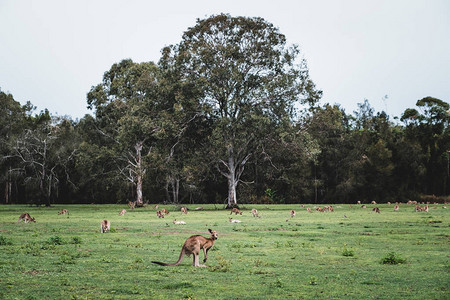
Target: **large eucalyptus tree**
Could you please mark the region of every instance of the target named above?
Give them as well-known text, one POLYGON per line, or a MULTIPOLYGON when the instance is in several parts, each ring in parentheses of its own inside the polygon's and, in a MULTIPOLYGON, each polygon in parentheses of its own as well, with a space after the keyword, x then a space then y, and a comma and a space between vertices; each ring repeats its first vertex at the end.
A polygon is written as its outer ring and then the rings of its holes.
POLYGON ((161 87, 161 75, 159 67, 152 62, 140 63, 134 63, 131 59, 126 59, 112 66, 110 70, 104 73, 103 82, 91 88, 88 94, 87 99, 90 108, 95 109, 97 130, 106 138, 102 144, 108 147, 114 147, 116 154, 114 158, 117 166, 117 172, 136 187, 136 201, 138 205, 143 205, 143 181, 148 165, 144 159, 150 155, 152 149, 160 138, 169 132, 173 123, 168 120, 173 104, 166 97, 162 96, 161 87))
POLYGON ((237 204, 236 188, 255 147, 265 138, 259 134, 262 127, 276 126, 289 121, 295 116, 295 108, 298 103, 314 103, 319 100, 321 94, 310 79, 305 60, 298 58, 299 50, 297 46, 287 46, 285 36, 273 25, 261 18, 233 17, 226 14, 221 14, 197 21, 196 25, 185 32, 180 43, 171 48, 171 55, 167 55, 166 59, 171 58, 176 66, 183 82, 191 84, 199 93, 198 100, 205 113, 214 123, 213 133, 210 138, 217 169, 228 180, 228 207, 237 204))

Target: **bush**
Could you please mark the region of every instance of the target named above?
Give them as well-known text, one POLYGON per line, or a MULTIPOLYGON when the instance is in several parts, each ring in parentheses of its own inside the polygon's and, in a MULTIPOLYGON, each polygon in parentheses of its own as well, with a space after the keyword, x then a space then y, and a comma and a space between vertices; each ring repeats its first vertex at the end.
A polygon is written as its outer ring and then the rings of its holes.
POLYGON ((342 250, 342 255, 348 257, 353 257, 354 255, 354 251, 351 249, 344 248, 343 252, 342 250))
POLYGON ((0 235, 0 245, 12 245, 12 242, 10 241, 2 235, 0 235))
POLYGON ((394 252, 391 252, 386 255, 386 256, 382 258, 381 263, 384 264, 393 264, 391 265, 398 264, 402 264, 406 262, 406 259, 403 258, 398 254, 394 252))
POLYGON ((217 260, 218 262, 218 266, 211 266, 209 267, 209 271, 214 272, 229 272, 231 267, 231 263, 221 256, 218 256, 217 260))
POLYGON ((66 244, 66 243, 63 238, 62 238, 59 236, 53 236, 49 239, 48 243, 52 245, 61 245, 66 244))
POLYGON ((77 236, 76 236, 72 238, 71 244, 81 244, 82 242, 81 238, 77 236))

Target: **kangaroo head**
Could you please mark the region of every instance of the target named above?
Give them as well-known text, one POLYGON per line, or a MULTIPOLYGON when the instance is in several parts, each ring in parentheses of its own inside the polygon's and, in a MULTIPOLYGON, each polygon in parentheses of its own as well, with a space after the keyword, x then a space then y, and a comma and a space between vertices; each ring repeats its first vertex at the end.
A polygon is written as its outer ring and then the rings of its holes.
POLYGON ((35 223, 36 223, 36 222, 35 218, 31 218, 31 221, 35 223))
POLYGON ((209 229, 207 230, 209 231, 211 235, 211 239, 213 240, 217 240, 218 239, 218 235, 217 231, 209 229))

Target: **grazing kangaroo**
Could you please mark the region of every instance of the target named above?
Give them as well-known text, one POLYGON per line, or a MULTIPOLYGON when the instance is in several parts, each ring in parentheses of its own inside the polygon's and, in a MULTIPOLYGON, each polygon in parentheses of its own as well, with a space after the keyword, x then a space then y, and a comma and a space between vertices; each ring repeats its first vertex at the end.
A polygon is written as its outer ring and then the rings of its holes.
POLYGON ((161 214, 162 213, 166 215, 169 215, 170 214, 168 210, 164 208, 164 209, 161 210, 161 214))
POLYGON ((187 208, 185 207, 181 207, 181 212, 185 214, 189 213, 187 212, 187 208))
POLYGON ((296 215, 295 210, 291 210, 290 213, 291 218, 295 217, 295 213, 296 215))
POLYGON ((159 219, 160 218, 164 218, 164 214, 159 210, 157 211, 156 212, 156 213, 159 219))
POLYGON ((66 213, 69 214, 69 211, 66 209, 62 209, 59 213, 58 211, 58 215, 65 215, 66 213))
POLYGON ((124 216, 126 212, 126 209, 122 209, 119 214, 119 216, 124 216))
POLYGON ((35 218, 31 218, 31 217, 28 213, 25 213, 21 214, 19 218, 17 223, 18 223, 23 220, 26 223, 31 222, 29 221, 36 223, 35 218))
POLYGON ((167 263, 152 261, 152 263, 158 264, 164 266, 176 266, 180 264, 186 254, 188 256, 193 253, 193 266, 198 267, 206 267, 206 265, 199 265, 199 253, 202 248, 204 253, 204 258, 203 262, 207 262, 207 254, 209 250, 214 244, 218 237, 217 231, 209 229, 208 230, 211 234, 210 238, 206 238, 200 235, 194 235, 188 238, 185 242, 182 248, 178 261, 174 263, 167 263))
POLYGON ((239 214, 242 215, 242 213, 239 209, 235 208, 234 207, 230 213, 230 215, 233 213, 235 213, 235 215, 239 214))
POLYGON ((106 231, 110 230, 110 221, 106 220, 102 220, 104 221, 101 221, 101 233, 105 233, 106 231))
POLYGON ((380 213, 380 209, 377 207, 375 207, 371 210, 374 211, 376 213, 380 213))
POLYGON ((253 217, 259 217, 258 212, 256 209, 252 209, 251 214, 252 212, 253 217))

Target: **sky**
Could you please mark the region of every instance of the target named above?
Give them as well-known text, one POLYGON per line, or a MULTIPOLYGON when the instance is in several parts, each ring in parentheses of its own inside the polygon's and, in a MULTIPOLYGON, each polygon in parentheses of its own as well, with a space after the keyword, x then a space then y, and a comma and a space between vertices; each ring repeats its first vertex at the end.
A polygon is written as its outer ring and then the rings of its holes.
POLYGON ((162 47, 179 43, 185 30, 195 25, 197 18, 203 19, 215 14, 228 13, 233 16, 261 17, 276 26, 287 38, 288 44, 297 44, 308 64, 310 75, 317 88, 323 91, 322 103, 339 104, 350 114, 367 98, 376 112, 384 110, 392 117, 401 115, 406 108, 414 108, 417 100, 430 96, 450 102, 450 0, 291 0, 222 1, 184 0, 161 1, 115 0, 0 0, 0 89, 13 95, 15 100, 24 105, 28 100, 40 110, 47 109, 54 115, 82 118, 86 113, 92 113, 87 107, 86 95, 91 87, 101 83, 103 75, 113 64, 130 57, 135 62, 159 61, 162 47))

